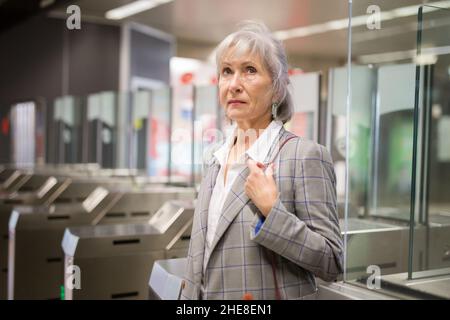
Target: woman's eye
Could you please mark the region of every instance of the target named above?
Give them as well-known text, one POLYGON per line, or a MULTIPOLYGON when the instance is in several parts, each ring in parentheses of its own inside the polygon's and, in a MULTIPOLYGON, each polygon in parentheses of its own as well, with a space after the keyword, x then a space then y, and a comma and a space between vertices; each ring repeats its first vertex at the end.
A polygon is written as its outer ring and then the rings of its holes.
POLYGON ((256 73, 257 72, 256 68, 252 67, 253 66, 249 66, 246 68, 247 72, 252 73, 256 73))
POLYGON ((232 73, 230 68, 224 68, 222 72, 223 75, 228 75, 232 73))

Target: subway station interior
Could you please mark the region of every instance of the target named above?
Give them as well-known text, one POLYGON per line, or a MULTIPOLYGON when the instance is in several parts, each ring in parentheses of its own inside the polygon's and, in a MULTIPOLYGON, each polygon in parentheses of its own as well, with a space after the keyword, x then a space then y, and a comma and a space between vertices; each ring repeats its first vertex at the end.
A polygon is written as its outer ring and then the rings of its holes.
POLYGON ((101 0, 58 1, 54 0, 0 0, 0 229, 0 300, 48 300, 179 299, 186 263, 196 202, 204 168, 203 161, 209 147, 222 141, 228 124, 218 100, 217 74, 214 56, 216 46, 244 20, 262 20, 286 48, 294 109, 293 117, 284 127, 291 132, 324 145, 332 155, 336 177, 339 223, 344 246, 344 271, 336 281, 327 282, 317 278, 316 300, 409 300, 450 299, 450 133, 450 0, 431 1, 413 0, 101 0))

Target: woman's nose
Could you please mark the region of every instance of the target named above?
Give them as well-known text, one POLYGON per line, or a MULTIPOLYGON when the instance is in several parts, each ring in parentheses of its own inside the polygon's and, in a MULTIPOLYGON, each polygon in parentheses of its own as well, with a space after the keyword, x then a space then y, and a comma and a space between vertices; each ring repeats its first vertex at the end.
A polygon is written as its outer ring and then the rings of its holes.
POLYGON ((237 71, 230 80, 230 90, 233 92, 241 92, 242 90, 241 76, 240 75, 237 71))

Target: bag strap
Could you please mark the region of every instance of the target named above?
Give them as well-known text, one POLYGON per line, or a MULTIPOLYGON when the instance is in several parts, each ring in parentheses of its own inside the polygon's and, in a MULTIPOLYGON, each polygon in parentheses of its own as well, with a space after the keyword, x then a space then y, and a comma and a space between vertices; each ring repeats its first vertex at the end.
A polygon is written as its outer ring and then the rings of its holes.
POLYGON ((274 162, 280 153, 282 149, 288 141, 294 138, 297 138, 297 136, 293 135, 287 138, 280 144, 278 149, 274 156, 273 156, 271 161, 266 164, 265 165, 267 169, 267 166, 274 162))
MULTIPOLYGON (((268 250, 269 252, 268 253, 270 257, 271 263, 272 272, 274 280, 275 290, 275 299, 277 300, 281 300, 281 295, 280 290, 278 284, 276 273, 276 259, 275 252, 268 250)), ((298 136, 292 135, 283 141, 280 145, 275 155, 272 159, 272 161, 267 164, 266 167, 275 161, 282 149, 288 141, 298 136)))

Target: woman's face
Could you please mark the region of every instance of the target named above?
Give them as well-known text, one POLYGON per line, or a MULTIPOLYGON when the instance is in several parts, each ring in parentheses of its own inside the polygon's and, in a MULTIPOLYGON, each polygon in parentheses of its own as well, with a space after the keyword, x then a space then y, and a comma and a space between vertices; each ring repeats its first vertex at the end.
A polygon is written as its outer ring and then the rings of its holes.
POLYGON ((242 55, 236 56, 232 56, 232 48, 224 56, 219 67, 219 98, 221 106, 225 109, 225 113, 231 120, 238 121, 256 121, 270 113, 273 93, 271 76, 264 66, 259 56, 247 53, 242 55))

